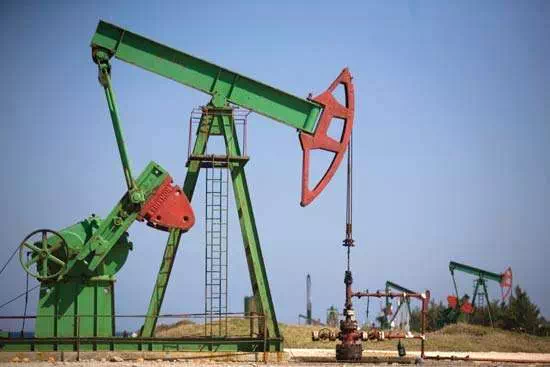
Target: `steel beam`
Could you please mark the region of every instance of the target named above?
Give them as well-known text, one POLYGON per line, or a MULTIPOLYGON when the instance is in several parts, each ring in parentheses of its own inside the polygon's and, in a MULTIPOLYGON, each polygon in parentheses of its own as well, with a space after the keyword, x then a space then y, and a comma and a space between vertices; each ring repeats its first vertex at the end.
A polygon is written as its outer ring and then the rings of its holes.
POLYGON ((500 283, 502 279, 502 275, 471 266, 451 261, 449 264, 449 268, 452 274, 456 270, 483 278, 493 280, 500 283))
MULTIPOLYGON (((266 327, 269 338, 280 338, 281 334, 278 326, 261 249, 244 169, 245 162, 230 159, 228 164, 231 172, 232 182, 247 261, 253 292, 258 304, 258 309, 266 318, 266 327)), ((174 231, 170 236, 151 299, 146 319, 141 333, 141 337, 150 337, 154 335, 154 331, 175 257, 181 234, 174 231)), ((225 114, 217 115, 213 111, 202 117, 198 130, 192 155, 199 156, 204 155, 210 132, 214 125, 221 128, 226 146, 227 157, 240 157, 241 153, 234 122, 231 115, 225 114)), ((199 160, 188 160, 188 171, 183 189, 189 199, 192 199, 201 166, 199 160)), ((211 110, 228 109, 227 104, 217 108, 210 104, 211 110)), ((282 347, 277 344, 276 349, 282 347)))
POLYGON ((298 97, 209 62, 153 41, 142 36, 106 22, 100 21, 91 42, 92 48, 96 50, 104 50, 116 58, 211 95, 225 100, 308 133, 313 133, 322 108, 320 104, 298 97))
MULTIPOLYGON (((268 335, 271 338, 280 338, 280 332, 276 317, 264 261, 262 254, 261 248, 254 215, 243 164, 230 162, 229 165, 232 179, 232 183, 243 240, 251 282, 252 289, 260 311, 266 319, 268 335)), ((228 156, 240 156, 241 153, 234 124, 232 118, 228 116, 220 116, 221 122, 223 126, 225 142, 228 156)))

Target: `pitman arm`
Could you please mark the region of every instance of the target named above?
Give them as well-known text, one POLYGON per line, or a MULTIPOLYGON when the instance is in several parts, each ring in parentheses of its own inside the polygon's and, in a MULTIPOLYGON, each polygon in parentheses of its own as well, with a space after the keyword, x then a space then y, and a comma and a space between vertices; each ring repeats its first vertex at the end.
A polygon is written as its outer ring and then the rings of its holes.
POLYGON ((211 95, 213 99, 222 100, 240 106, 297 129, 300 133, 300 141, 303 151, 302 188, 301 205, 305 206, 312 202, 326 186, 333 176, 343 158, 351 136, 354 114, 354 90, 349 69, 345 68, 327 90, 315 98, 303 99, 183 52, 171 48, 114 25, 100 21, 91 43, 94 57, 100 51, 121 60, 211 95), (309 180, 309 162, 310 150, 320 149, 336 153, 328 169, 319 182, 310 189, 309 180), (344 129, 340 140, 331 139, 326 133, 333 118, 341 118, 344 122, 344 129), (344 85, 346 100, 344 107, 331 94, 339 85, 344 85))

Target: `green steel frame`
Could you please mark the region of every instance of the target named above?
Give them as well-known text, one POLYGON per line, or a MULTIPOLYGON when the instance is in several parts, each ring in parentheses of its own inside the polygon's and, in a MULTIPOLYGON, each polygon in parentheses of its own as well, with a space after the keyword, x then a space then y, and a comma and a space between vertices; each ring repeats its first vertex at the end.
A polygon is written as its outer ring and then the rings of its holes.
MULTIPOLYGON (((113 57, 206 93, 212 96, 210 103, 204 111, 204 117, 198 129, 192 156, 203 157, 210 134, 222 134, 225 141, 229 168, 231 172, 234 193, 253 291, 258 303, 259 311, 265 315, 269 337, 276 341, 281 339, 270 291, 244 169, 245 160, 239 160, 241 153, 231 112, 231 104, 238 105, 307 133, 313 133, 322 109, 322 105, 297 97, 214 64, 176 50, 114 25, 101 21, 92 40, 93 57, 97 60, 107 57, 113 57)), ((173 229, 170 233, 141 333, 141 337, 152 337, 154 332, 181 237, 180 231, 173 229)), ((201 165, 200 159, 188 161, 188 171, 184 182, 183 189, 189 200, 192 200, 198 178, 201 165)), ((282 342, 274 346, 277 350, 282 349, 282 342)))
MULTIPOLYGON (((213 99, 210 104, 204 108, 191 157, 204 157, 206 162, 209 158, 204 155, 209 137, 215 132, 221 132, 225 141, 227 157, 227 165, 230 170, 237 212, 239 213, 239 219, 252 287, 259 311, 266 319, 267 331, 270 341, 268 347, 278 351, 282 349, 282 338, 277 321, 262 253, 244 168, 247 160, 242 158, 231 107, 226 103, 217 106, 213 99)), ((148 310, 141 334, 145 337, 152 337, 156 326, 157 316, 160 311, 181 236, 178 231, 172 231, 169 238, 148 310)), ((196 187, 202 161, 198 159, 190 159, 187 164, 188 168, 183 190, 191 201, 196 187)))
MULTIPOLYGON (((232 112, 235 104, 308 134, 315 133, 324 105, 298 97, 209 62, 166 46, 114 25, 100 21, 91 42, 92 56, 99 69, 99 80, 105 92, 128 191, 104 221, 97 219, 96 228, 81 236, 71 237, 69 228, 61 234, 70 238, 68 245, 72 252, 67 259, 65 271, 57 278, 42 285, 37 317, 37 334, 41 338, 9 340, 10 350, 34 350, 35 346, 42 350, 76 348, 75 338, 87 348, 97 349, 160 350, 202 350, 206 344, 212 350, 245 350, 282 351, 283 339, 278 326, 246 178, 244 167, 248 159, 242 156, 232 112), (182 234, 180 229, 170 229, 167 243, 139 337, 133 341, 114 337, 114 275, 124 263, 128 251, 117 252, 121 238, 126 241, 125 232, 137 218, 140 207, 168 174, 153 161, 136 181, 133 177, 125 145, 114 92, 111 83, 111 68, 110 61, 113 57, 211 95, 211 100, 203 110, 182 191, 192 200, 205 154, 208 140, 211 135, 223 135, 226 148, 226 166, 230 171, 252 288, 260 316, 264 319, 264 331, 260 338, 224 338, 213 340, 194 338, 169 339, 153 337, 182 234), (58 311, 63 304, 64 314, 58 311), (80 320, 91 316, 94 320, 80 320)), ((0 338, 0 350, 3 342, 8 342, 6 338, 0 338)))
POLYGON ((305 132, 313 133, 322 108, 319 104, 293 95, 188 54, 166 46, 124 29, 106 22, 100 21, 92 41, 92 49, 97 50, 103 50, 116 58, 177 82, 211 95, 217 100, 224 100, 228 102, 251 110, 305 132))
POLYGON ((455 270, 468 274, 476 276, 477 278, 475 282, 474 292, 472 302, 473 306, 475 303, 476 295, 480 285, 481 285, 484 290, 487 299, 487 303, 490 307, 490 303, 488 299, 486 283, 485 280, 487 279, 495 281, 499 283, 502 281, 502 274, 499 274, 471 266, 451 261, 449 264, 449 269, 452 277, 455 293, 458 300, 459 298, 459 293, 454 274, 455 270))
POLYGON ((452 274, 456 270, 469 274, 482 278, 492 280, 500 283, 502 279, 502 275, 471 266, 451 261, 449 264, 449 269, 452 274))

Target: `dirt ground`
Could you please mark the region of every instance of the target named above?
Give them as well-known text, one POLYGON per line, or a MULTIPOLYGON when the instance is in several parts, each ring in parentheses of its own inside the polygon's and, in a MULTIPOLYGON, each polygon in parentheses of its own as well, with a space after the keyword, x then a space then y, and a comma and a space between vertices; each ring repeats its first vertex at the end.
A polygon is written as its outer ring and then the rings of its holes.
POLYGON ((533 366, 537 365, 550 366, 550 353, 514 353, 492 352, 428 352, 426 356, 433 356, 448 357, 453 356, 480 359, 501 360, 501 362, 492 362, 436 360, 427 359, 419 360, 420 351, 409 351, 405 359, 398 359, 394 351, 372 350, 366 350, 363 354, 363 360, 367 363, 334 363, 335 350, 323 349, 304 349, 288 348, 284 350, 288 355, 288 361, 283 363, 268 363, 270 364, 247 362, 214 362, 207 360, 187 360, 183 359, 171 360, 122 360, 112 361, 104 359, 98 360, 83 360, 79 362, 47 362, 13 361, 0 363, 0 366, 29 367, 52 367, 56 366, 81 367, 157 367, 210 366, 214 367, 227 366, 235 367, 240 366, 271 366, 275 367, 288 366, 343 366, 367 366, 410 365, 418 363, 428 366, 459 366, 463 367, 476 366, 533 366), (370 364, 373 360, 379 362, 370 364))
MULTIPOLYGON (((370 367, 385 366, 399 366, 399 363, 355 363, 351 364, 333 363, 306 363, 266 364, 247 364, 237 363, 233 364, 223 363, 216 364, 212 363, 200 363, 170 362, 166 361, 160 362, 122 362, 118 363, 91 361, 83 361, 81 362, 61 362, 56 365, 71 367, 174 367, 178 366, 217 367, 225 366, 236 367, 245 366, 250 367, 263 366, 270 367, 293 366, 324 366, 329 367, 366 366, 370 367)), ((427 361, 422 364, 428 366, 450 366, 463 367, 508 366, 512 367, 527 366, 536 366, 536 364, 493 363, 485 362, 470 362, 448 361, 445 362, 427 361)), ((34 362, 30 363, 18 363, 14 364, 6 363, 0 363, 0 366, 29 367, 50 367, 53 365, 46 362, 34 362)))

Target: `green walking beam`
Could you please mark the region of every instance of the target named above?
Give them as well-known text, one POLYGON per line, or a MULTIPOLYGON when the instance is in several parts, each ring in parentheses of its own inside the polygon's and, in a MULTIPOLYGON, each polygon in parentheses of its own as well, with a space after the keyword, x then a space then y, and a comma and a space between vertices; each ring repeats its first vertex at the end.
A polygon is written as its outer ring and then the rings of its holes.
POLYGON ((302 131, 312 133, 322 110, 322 106, 314 102, 300 98, 222 67, 148 39, 137 34, 101 20, 92 41, 92 48, 105 50, 113 57, 208 94, 222 98, 232 103, 288 125, 302 131))
POLYGON ((210 95, 217 105, 230 104, 242 107, 299 130, 300 143, 303 151, 301 206, 305 206, 312 202, 324 189, 331 180, 343 159, 351 136, 354 116, 354 89, 350 72, 346 67, 326 91, 313 98, 303 99, 222 67, 151 40, 132 32, 100 20, 91 42, 93 59, 98 63, 97 56, 107 55, 149 71, 210 95), (318 149, 331 152, 335 154, 321 180, 313 186, 309 182, 309 169, 310 151, 318 149), (340 139, 334 139, 327 134, 333 119, 342 119, 344 126, 340 139), (345 101, 343 105, 331 94, 340 86, 344 89, 345 101))

